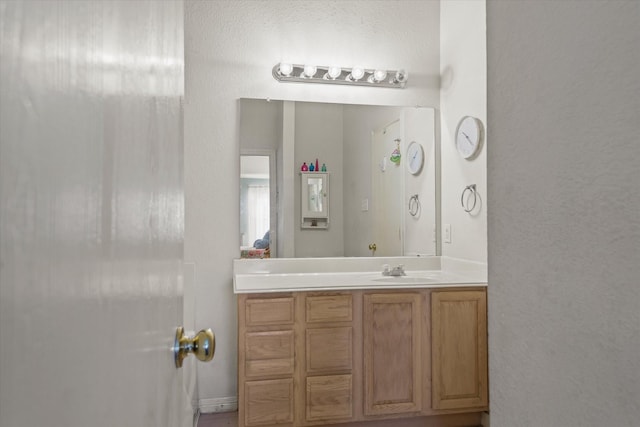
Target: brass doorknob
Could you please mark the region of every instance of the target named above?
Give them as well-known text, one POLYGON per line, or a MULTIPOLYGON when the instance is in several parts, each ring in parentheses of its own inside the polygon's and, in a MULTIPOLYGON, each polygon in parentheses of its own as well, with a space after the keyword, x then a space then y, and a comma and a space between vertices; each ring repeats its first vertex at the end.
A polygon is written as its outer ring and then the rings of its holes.
POLYGON ((182 367, 183 361, 189 354, 194 354, 197 359, 204 362, 212 360, 215 352, 215 337, 211 329, 201 330, 193 337, 189 337, 184 334, 184 327, 178 327, 176 331, 176 335, 174 343, 174 357, 176 368, 182 367))
POLYGON ((369 250, 373 251, 374 253, 377 249, 377 247, 375 243, 371 243, 373 244, 369 244, 369 250))

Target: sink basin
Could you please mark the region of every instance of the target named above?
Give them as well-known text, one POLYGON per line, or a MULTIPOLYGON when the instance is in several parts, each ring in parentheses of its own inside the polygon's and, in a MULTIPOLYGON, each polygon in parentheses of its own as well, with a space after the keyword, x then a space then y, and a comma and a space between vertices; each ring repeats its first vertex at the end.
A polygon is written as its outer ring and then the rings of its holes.
POLYGON ((421 284, 434 283, 435 281, 433 278, 423 277, 394 276, 389 276, 383 277, 373 279, 373 281, 382 283, 395 284, 421 284))

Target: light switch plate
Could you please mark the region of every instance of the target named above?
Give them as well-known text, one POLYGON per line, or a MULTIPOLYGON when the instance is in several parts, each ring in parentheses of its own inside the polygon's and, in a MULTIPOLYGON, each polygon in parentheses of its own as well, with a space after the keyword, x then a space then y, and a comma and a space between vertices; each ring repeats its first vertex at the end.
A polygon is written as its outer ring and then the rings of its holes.
POLYGON ((443 239, 445 243, 451 243, 451 224, 444 224, 444 230, 443 235, 444 233, 443 239))
POLYGON ((369 210, 369 206, 368 199, 364 198, 366 199, 362 199, 361 206, 361 211, 365 212, 369 210))

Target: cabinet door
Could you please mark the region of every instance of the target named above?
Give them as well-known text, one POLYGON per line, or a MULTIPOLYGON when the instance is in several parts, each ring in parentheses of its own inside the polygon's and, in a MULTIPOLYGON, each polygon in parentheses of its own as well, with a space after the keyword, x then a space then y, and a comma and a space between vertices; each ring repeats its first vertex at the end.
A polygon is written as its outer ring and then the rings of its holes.
POLYGON ((421 296, 417 293, 400 293, 396 294, 369 294, 364 296, 364 360, 365 402, 364 409, 365 415, 399 414, 404 413, 417 412, 421 410, 421 331, 421 296))
POLYGON ((245 382, 245 394, 246 399, 242 408, 244 412, 245 426, 253 426, 277 424, 282 423, 292 423, 294 418, 293 395, 294 391, 293 378, 284 379, 255 381, 249 381, 245 382))
POLYGON ((251 377, 280 376, 292 376, 294 372, 294 334, 292 330, 284 331, 250 332, 246 332, 244 345, 245 355, 245 377, 251 377))
POLYGON ((435 409, 450 409, 484 407, 488 405, 487 368, 487 312, 486 293, 483 289, 476 291, 436 291, 432 293, 432 404, 435 409))
POLYGON ((331 420, 334 419, 347 419, 351 418, 353 413, 352 408, 352 374, 345 374, 343 375, 335 375, 308 377, 306 380, 306 413, 305 417, 307 422, 331 420))
POLYGON ((328 218, 328 173, 301 173, 301 213, 304 218, 328 218))
POLYGON ((306 334, 306 366, 307 374, 315 374, 324 372, 339 371, 350 371, 352 368, 352 351, 353 347, 352 340, 352 327, 334 327, 332 328, 321 328, 307 329, 306 334))
POLYGON ((293 425, 295 418, 295 405, 298 400, 295 395, 295 339, 294 323, 296 319, 296 298, 290 294, 278 294, 271 297, 265 297, 242 294, 238 298, 238 426, 243 427, 282 425, 293 425))

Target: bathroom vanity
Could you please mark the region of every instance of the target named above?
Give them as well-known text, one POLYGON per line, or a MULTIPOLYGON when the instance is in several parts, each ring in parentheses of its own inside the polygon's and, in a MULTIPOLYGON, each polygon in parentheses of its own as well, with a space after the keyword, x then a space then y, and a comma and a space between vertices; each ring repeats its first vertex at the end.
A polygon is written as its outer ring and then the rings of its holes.
POLYGON ((238 378, 240 426, 308 426, 363 422, 375 425, 377 420, 386 420, 384 426, 393 426, 396 419, 414 418, 417 425, 478 425, 482 412, 488 409, 486 266, 439 257, 402 259, 408 275, 399 277, 383 277, 379 267, 384 263, 398 263, 398 258, 288 260, 234 261, 234 290, 238 295, 238 378))

